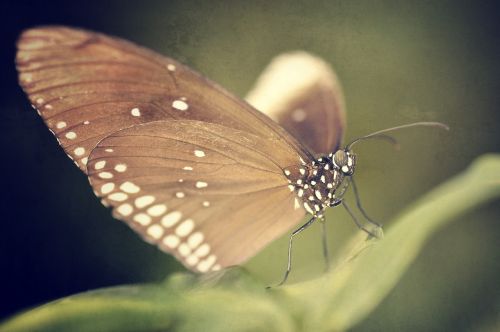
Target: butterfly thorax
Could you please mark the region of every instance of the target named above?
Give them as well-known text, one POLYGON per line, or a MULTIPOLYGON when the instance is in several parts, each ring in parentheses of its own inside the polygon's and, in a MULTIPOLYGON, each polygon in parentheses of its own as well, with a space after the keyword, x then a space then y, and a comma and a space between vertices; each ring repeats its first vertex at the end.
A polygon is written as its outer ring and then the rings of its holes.
POLYGON ((295 166, 284 169, 284 173, 290 183, 289 187, 297 196, 295 200, 295 208, 303 207, 309 213, 315 216, 321 217, 326 208, 340 204, 349 182, 345 181, 346 177, 350 176, 354 173, 356 157, 351 151, 338 150, 337 152, 319 158, 309 163, 304 162, 300 165, 295 166))

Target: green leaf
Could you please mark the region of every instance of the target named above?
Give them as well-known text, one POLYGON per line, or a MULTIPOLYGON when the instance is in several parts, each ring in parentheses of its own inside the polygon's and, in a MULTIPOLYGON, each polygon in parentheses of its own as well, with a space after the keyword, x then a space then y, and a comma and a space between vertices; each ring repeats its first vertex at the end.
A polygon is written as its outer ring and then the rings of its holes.
POLYGON ((263 285, 256 282, 240 269, 231 269, 223 275, 211 275, 211 280, 204 277, 201 282, 191 274, 177 274, 170 277, 166 283, 157 285, 124 286, 105 289, 84 293, 46 304, 13 318, 0 326, 0 332, 33 331, 161 331, 289 331, 295 330, 288 314, 268 296, 263 285))
POLYGON ((189 274, 174 274, 163 284, 151 285, 123 286, 84 293, 46 304, 14 317, 0 325, 0 332, 35 331, 332 331, 349 329, 369 314, 382 300, 394 286, 433 233, 463 213, 500 195, 500 156, 488 155, 480 158, 465 172, 440 186, 422 198, 398 217, 386 234, 383 240, 368 238, 362 233, 357 234, 344 249, 332 271, 314 280, 267 290, 263 284, 240 268, 230 269, 198 278, 189 274))
POLYGON ((151 330, 165 329, 172 325, 173 319, 170 315, 166 315, 168 307, 175 305, 173 300, 174 296, 169 296, 157 286, 124 286, 116 288, 94 291, 73 296, 49 303, 29 311, 7 322, 1 326, 0 331, 121 331, 151 330), (160 298, 160 294, 165 294, 164 298, 160 298))

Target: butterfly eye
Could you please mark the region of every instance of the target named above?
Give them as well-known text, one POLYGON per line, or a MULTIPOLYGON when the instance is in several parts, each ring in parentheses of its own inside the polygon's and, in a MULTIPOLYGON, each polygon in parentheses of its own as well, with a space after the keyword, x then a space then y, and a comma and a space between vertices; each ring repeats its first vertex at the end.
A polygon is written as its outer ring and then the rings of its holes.
POLYGON ((345 152, 342 150, 340 150, 336 152, 334 156, 334 160, 335 164, 339 167, 341 167, 347 164, 347 156, 345 152))

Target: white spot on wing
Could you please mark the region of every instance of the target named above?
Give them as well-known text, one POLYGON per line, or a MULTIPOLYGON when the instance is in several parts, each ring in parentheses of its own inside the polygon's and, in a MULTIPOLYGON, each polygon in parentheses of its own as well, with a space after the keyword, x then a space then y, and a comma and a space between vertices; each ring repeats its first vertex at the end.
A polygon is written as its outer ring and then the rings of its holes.
POLYGON ((182 192, 177 192, 176 195, 177 198, 184 198, 185 196, 186 195, 182 192))
POLYGON ((74 150, 75 155, 80 156, 82 156, 85 152, 85 148, 81 147, 78 147, 75 149, 74 150))
POLYGON ((115 192, 117 193, 110 194, 108 197, 108 199, 115 201, 121 202, 122 201, 126 200, 128 197, 128 195, 124 193, 120 192, 115 192))
POLYGON ((206 155, 204 151, 200 150, 195 150, 194 153, 195 156, 198 157, 205 157, 205 155, 206 155))
POLYGON ((197 267, 200 272, 205 272, 209 270, 211 266, 215 263, 216 259, 216 256, 214 255, 209 256, 209 257, 198 264, 197 267))
POLYGON ((107 183, 106 183, 101 186, 101 193, 103 194, 107 194, 113 191, 115 187, 115 184, 111 182, 107 183))
POLYGON ((186 263, 191 266, 192 266, 196 265, 199 261, 199 258, 198 257, 194 255, 191 255, 186 258, 186 263))
POLYGON ((183 243, 179 245, 178 249, 177 249, 181 256, 185 257, 191 254, 191 250, 187 244, 185 243, 183 243))
POLYGON ((106 166, 106 161, 102 161, 104 160, 100 161, 99 161, 94 164, 94 168, 97 170, 104 168, 105 164, 106 166))
POLYGON ((314 214, 314 212, 311 208, 307 202, 304 202, 304 207, 308 213, 313 214, 314 214))
POLYGON ((131 182, 127 181, 128 182, 124 182, 120 187, 121 190, 125 192, 133 194, 134 193, 136 193, 140 191, 140 187, 131 182))
POLYGON ((173 72, 174 71, 176 70, 176 66, 172 64, 168 64, 167 67, 168 70, 173 72))
POLYGON ((146 195, 144 196, 139 197, 135 200, 135 204, 137 208, 142 208, 148 205, 149 205, 155 201, 155 197, 150 195, 146 195))
POLYGON ((155 239, 159 239, 163 234, 164 233, 164 229, 159 225, 158 224, 154 224, 147 229, 147 234, 151 236, 151 237, 155 239))
POLYGON ((204 235, 200 232, 195 232, 197 233, 193 233, 188 239, 187 242, 191 248, 195 248, 201 244, 202 243, 204 239, 204 235))
POLYGON ((187 166, 183 167, 183 170, 190 171, 194 170, 192 169, 194 168, 190 166, 187 166))
POLYGON ((210 206, 210 202, 209 201, 206 201, 202 202, 202 205, 205 207, 209 207, 210 206))
POLYGON ((141 112, 140 112, 139 108, 133 108, 131 111, 132 116, 136 117, 140 117, 141 116, 141 112))
POLYGON ((196 183, 196 187, 199 188, 204 188, 208 186, 209 185, 205 182, 201 181, 197 181, 196 183))
POLYGON ((175 109, 180 111, 184 111, 188 110, 189 106, 185 101, 178 99, 179 100, 175 100, 172 104, 172 107, 175 109))
POLYGON ((187 235, 192 232, 192 231, 194 228, 194 221, 191 219, 187 219, 181 223, 176 229, 175 232, 178 236, 182 237, 187 235))
POLYGON ((174 211, 166 215, 162 218, 161 222, 163 226, 168 228, 173 226, 174 225, 181 219, 182 215, 182 213, 178 211, 174 211))
POLYGON ((151 217, 144 213, 138 213, 140 214, 136 214, 133 218, 134 221, 144 226, 145 226, 149 225, 151 221, 151 217))
POLYGON ((75 132, 71 131, 69 133, 68 131, 65 135, 66 138, 72 140, 76 138, 77 136, 75 132))
POLYGON ((151 207, 147 209, 147 213, 152 216, 159 216, 166 212, 167 210, 167 206, 164 204, 156 204, 158 205, 151 206, 151 207))
POLYGON ((206 244, 201 245, 196 251, 195 254, 196 255, 201 258, 202 257, 207 256, 210 251, 210 245, 206 244))
POLYGON ((315 190, 315 196, 320 200, 322 200, 322 195, 320 190, 315 190))
POLYGON ((133 212, 133 208, 130 204, 126 203, 121 205, 116 209, 117 211, 117 212, 124 216, 128 216, 133 212))
POLYGON ((294 209, 299 209, 301 206, 299 201, 298 198, 295 198, 294 205, 294 209))
POLYGON ((32 81, 32 75, 30 74, 22 74, 21 77, 22 80, 29 83, 30 82, 32 81))
POLYGON ((67 125, 67 123, 63 121, 59 121, 56 125, 56 128, 59 129, 65 128, 67 125))
POLYGON ((97 175, 101 178, 104 179, 108 179, 113 178, 113 174, 109 172, 101 172, 97 175))
POLYGON ((118 172, 125 172, 127 168, 128 167, 124 164, 117 164, 114 169, 118 172))
POLYGON ((163 244, 168 247, 173 249, 174 248, 175 248, 179 245, 180 241, 178 237, 172 234, 167 236, 163 239, 163 244))

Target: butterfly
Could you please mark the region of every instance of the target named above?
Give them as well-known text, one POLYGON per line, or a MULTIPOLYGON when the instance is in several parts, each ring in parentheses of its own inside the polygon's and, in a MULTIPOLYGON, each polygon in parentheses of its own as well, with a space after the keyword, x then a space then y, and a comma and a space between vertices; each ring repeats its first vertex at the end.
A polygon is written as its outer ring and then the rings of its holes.
MULTIPOLYGON (((328 207, 344 204, 343 195, 355 170, 356 157, 351 148, 355 141, 341 149, 345 123, 344 103, 340 86, 333 71, 320 60, 302 53, 289 54, 275 60, 248 98, 255 108, 181 63, 124 40, 85 30, 48 25, 24 31, 18 40, 16 60, 20 84, 31 102, 66 153, 88 177, 91 186, 104 205, 112 208, 113 217, 124 221, 146 241, 173 255, 190 270, 202 273, 242 264, 275 239, 291 229, 308 213, 313 217, 290 237, 289 260, 286 277, 290 269, 291 238, 316 220, 322 220, 328 207)), ((381 131, 359 139, 375 137, 393 140, 381 131)))

